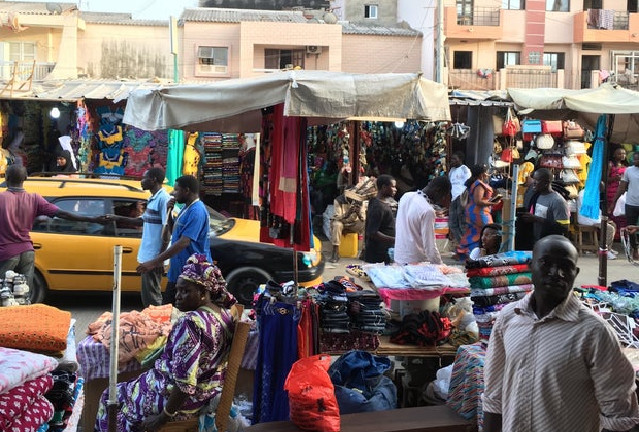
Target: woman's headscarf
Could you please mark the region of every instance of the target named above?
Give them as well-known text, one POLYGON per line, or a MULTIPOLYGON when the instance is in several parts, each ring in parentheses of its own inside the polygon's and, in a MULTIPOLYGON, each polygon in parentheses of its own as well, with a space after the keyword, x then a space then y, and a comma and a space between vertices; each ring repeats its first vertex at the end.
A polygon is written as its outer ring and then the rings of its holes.
POLYGON ((192 254, 182 269, 181 278, 188 281, 202 286, 211 293, 211 297, 214 303, 229 309, 237 300, 226 290, 226 283, 219 268, 206 260, 206 256, 202 254, 192 254))
POLYGON ((58 172, 74 173, 77 171, 74 166, 72 160, 72 156, 70 151, 61 149, 57 151, 56 157, 60 157, 65 158, 66 163, 65 164, 65 165, 61 167, 57 167, 58 172))

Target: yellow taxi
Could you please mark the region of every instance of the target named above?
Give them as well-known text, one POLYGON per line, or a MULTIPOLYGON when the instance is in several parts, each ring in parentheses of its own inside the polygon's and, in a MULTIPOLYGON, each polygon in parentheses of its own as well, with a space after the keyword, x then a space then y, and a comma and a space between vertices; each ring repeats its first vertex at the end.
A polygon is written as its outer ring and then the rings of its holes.
MULTIPOLYGON (((70 221, 58 218, 39 217, 35 222, 31 235, 36 252, 34 282, 31 291, 31 302, 42 302, 48 293, 55 291, 108 291, 113 289, 114 245, 123 246, 122 291, 140 291, 141 277, 136 273, 137 255, 141 237, 141 227, 113 222, 106 224, 70 221)), ((211 254, 227 280, 230 290, 242 302, 248 305, 259 285, 270 279, 280 283, 294 279, 294 251, 259 242, 259 221, 228 218, 210 208, 211 254)), ((65 211, 91 216, 110 214, 137 217, 143 213, 149 193, 141 189, 139 181, 50 177, 29 177, 23 187, 29 192, 36 192, 65 211)), ((320 284, 324 266, 319 239, 315 238, 312 252, 297 252, 298 280, 303 287, 320 284)), ((1 183, 0 190, 4 190, 7 184, 1 183)))

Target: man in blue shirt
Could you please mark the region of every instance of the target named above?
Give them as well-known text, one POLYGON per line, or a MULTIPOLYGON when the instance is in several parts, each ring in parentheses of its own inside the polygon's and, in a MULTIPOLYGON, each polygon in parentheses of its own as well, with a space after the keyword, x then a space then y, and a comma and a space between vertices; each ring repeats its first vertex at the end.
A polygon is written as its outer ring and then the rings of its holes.
POLYGON ((168 274, 168 281, 163 300, 163 304, 173 303, 175 298, 176 284, 182 268, 186 263, 187 259, 194 253, 206 254, 207 260, 211 261, 209 230, 209 214, 205 206, 199 199, 199 183, 197 179, 189 174, 177 179, 174 186, 173 197, 167 204, 167 209, 169 213, 167 229, 172 231, 171 246, 154 258, 139 265, 137 271, 143 274, 162 264, 166 259, 170 259, 170 266, 168 274), (174 202, 185 205, 174 220, 171 215, 174 202))
MULTIPOLYGON (((125 223, 135 226, 142 226, 142 237, 137 257, 138 263, 143 263, 154 259, 165 249, 168 242, 163 242, 162 231, 167 222, 167 205, 171 197, 162 186, 165 176, 164 169, 154 167, 145 172, 141 182, 142 189, 151 191, 151 195, 148 200, 144 214, 140 217, 134 218, 115 215, 106 215, 105 220, 113 220, 117 223, 125 223)), ((141 296, 142 302, 145 308, 151 305, 162 305, 161 281, 164 269, 163 262, 157 266, 142 274, 141 296)))

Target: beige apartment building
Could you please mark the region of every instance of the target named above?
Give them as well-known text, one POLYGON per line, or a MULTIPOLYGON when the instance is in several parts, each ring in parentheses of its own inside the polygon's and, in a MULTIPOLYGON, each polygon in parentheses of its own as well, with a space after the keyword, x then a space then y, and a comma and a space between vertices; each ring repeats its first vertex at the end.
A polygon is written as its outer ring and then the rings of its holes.
POLYGON ((444 23, 446 68, 450 86, 454 88, 491 90, 512 87, 553 87, 574 89, 596 87, 610 74, 609 80, 636 90, 639 70, 639 19, 637 0, 445 0, 444 23))
MULTIPOLYGON (((374 23, 367 25, 317 19, 301 10, 288 11, 206 8, 184 9, 178 21, 176 43, 178 54, 178 76, 180 83, 203 82, 259 76, 277 70, 299 67, 305 69, 368 73, 401 72, 419 72, 421 63, 421 33, 409 28, 378 25, 374 23)), ((6 82, 14 76, 16 83, 25 82, 32 73, 35 81, 56 79, 117 80, 145 80, 152 79, 173 80, 174 66, 168 21, 133 20, 130 14, 82 12, 72 3, 36 3, 0 1, 0 80, 6 82)))

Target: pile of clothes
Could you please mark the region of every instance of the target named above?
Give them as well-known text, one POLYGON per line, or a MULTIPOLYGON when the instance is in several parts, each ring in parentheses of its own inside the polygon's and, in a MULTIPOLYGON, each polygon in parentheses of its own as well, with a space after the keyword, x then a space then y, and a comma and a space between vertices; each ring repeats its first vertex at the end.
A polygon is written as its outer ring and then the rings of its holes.
POLYGON ((493 325, 499 311, 508 303, 522 299, 525 295, 533 290, 532 277, 530 270, 530 264, 532 257, 532 251, 510 251, 486 256, 473 261, 469 260, 466 264, 467 274, 471 287, 471 299, 473 303, 473 312, 478 327, 480 340, 487 345, 493 325))
POLYGON ((447 341, 452 329, 450 318, 441 316, 439 312, 433 312, 425 310, 417 314, 409 314, 403 317, 400 329, 391 335, 391 342, 404 345, 433 346, 447 341))
POLYGON ((378 335, 383 333, 386 326, 386 314, 381 304, 381 298, 376 292, 366 291, 346 278, 335 280, 328 281, 317 287, 318 294, 313 297, 315 302, 319 307, 320 325, 321 331, 320 344, 321 352, 341 352, 353 349, 368 350, 375 350, 379 345, 379 339, 378 335))

